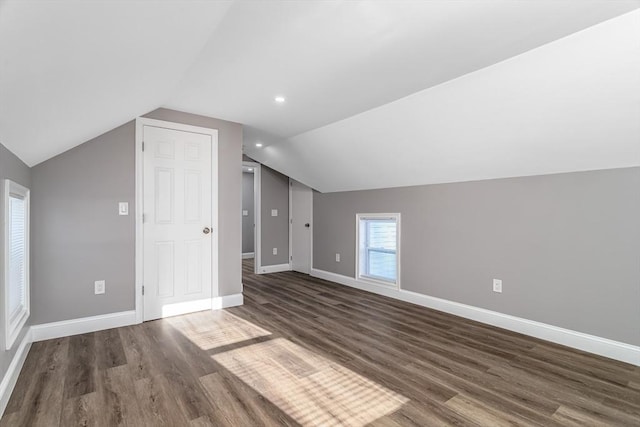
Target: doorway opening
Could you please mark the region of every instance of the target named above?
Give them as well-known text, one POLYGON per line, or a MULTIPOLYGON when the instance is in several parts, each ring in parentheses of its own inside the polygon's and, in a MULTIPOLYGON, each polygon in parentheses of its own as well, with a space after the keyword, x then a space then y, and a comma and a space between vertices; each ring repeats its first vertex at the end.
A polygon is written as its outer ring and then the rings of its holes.
POLYGON ((254 259, 254 270, 257 274, 260 264, 260 205, 260 175, 261 169, 259 163, 248 161, 242 161, 242 259, 254 259))

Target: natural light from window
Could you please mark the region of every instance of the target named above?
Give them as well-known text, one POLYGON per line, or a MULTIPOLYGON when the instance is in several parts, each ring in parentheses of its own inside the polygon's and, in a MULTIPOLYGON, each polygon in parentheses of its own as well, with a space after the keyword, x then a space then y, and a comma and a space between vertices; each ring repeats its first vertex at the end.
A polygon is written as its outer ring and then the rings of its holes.
POLYGON ((241 313, 234 314, 230 311, 206 311, 163 319, 163 323, 196 345, 208 356, 220 365, 220 371, 199 378, 205 388, 212 387, 211 399, 219 399, 221 373, 228 371, 300 424, 304 426, 366 426, 400 409, 409 399, 346 367, 338 362, 271 332, 243 317, 241 313))
POLYGON ((307 426, 364 426, 399 409, 408 399, 336 363, 326 359, 284 338, 278 338, 214 355, 215 360, 302 425, 307 426))
POLYGON ((178 316, 165 319, 166 322, 173 326, 178 330, 187 338, 203 350, 210 350, 257 338, 271 335, 270 332, 229 312, 220 310, 221 311, 205 311, 197 313, 193 313, 188 316, 178 316))
POLYGON ((357 214, 358 237, 358 259, 357 263, 358 269, 358 279, 378 282, 382 284, 399 286, 399 228, 400 214, 357 214))

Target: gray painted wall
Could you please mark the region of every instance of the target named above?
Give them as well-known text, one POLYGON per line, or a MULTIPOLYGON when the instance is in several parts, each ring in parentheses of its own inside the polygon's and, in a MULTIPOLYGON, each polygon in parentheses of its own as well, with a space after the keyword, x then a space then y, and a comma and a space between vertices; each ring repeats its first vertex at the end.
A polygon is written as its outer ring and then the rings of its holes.
MULTIPOLYGON (((134 204, 135 188, 135 125, 132 121, 32 168, 32 229, 33 233, 32 284, 32 297, 33 323, 37 324, 135 309, 134 263, 135 243, 134 204), (106 279, 106 294, 93 295, 93 281, 106 279), (119 216, 116 206, 119 201, 129 201, 131 216, 119 216)), ((218 129, 219 207, 219 295, 227 295, 241 292, 241 220, 238 214, 241 206, 241 160, 242 128, 240 124, 159 108, 144 117, 218 129)))
POLYGON ((242 177, 242 210, 248 211, 248 216, 242 216, 242 253, 250 253, 254 252, 254 219, 255 215, 254 210, 254 173, 243 172, 242 177))
POLYGON ((135 216, 118 216, 118 202, 129 202, 131 214, 135 206, 135 188, 134 151, 135 123, 130 122, 92 140, 33 167, 32 214, 32 282, 33 286, 32 307, 36 324, 130 310, 134 310, 135 246, 135 216), (94 295, 95 280, 106 280, 106 294, 94 295))
POLYGON ((412 187, 322 194, 314 192, 314 268, 355 277, 355 213, 401 212, 401 277, 403 289, 487 309, 640 346, 640 193, 640 167, 632 168, 412 187), (492 278, 503 279, 503 294, 492 292, 492 278), (341 253, 341 263, 335 263, 335 253, 341 253))
MULTIPOLYGON (((31 188, 31 172, 29 167, 20 160, 0 143, 0 301, 4 301, 4 277, 5 277, 4 264, 4 180, 9 179, 27 188, 31 188)), ((11 350, 6 352, 4 344, 5 340, 4 333, 5 329, 4 318, 4 303, 0 305, 0 379, 4 378, 8 368, 16 353, 17 349, 22 341, 29 325, 33 324, 33 303, 31 306, 31 314, 25 326, 17 338, 11 350)), ((33 193, 31 197, 33 202, 33 193)))
POLYGON ((289 199, 289 178, 263 165, 262 164, 261 170, 261 266, 275 265, 288 263, 289 253, 289 228, 288 221, 289 199), (278 209, 278 217, 272 217, 271 214, 272 209, 278 209), (277 248, 278 254, 273 256, 273 247, 277 248))

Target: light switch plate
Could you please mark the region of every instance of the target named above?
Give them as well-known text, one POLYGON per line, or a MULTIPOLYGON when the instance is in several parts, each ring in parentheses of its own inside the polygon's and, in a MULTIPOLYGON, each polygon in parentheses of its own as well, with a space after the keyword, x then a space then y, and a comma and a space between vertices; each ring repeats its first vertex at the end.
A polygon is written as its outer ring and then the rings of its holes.
POLYGON ((106 285, 105 284, 105 280, 98 280, 100 281, 95 281, 94 284, 95 293, 96 295, 105 293, 105 289, 106 285))
POLYGON ((248 216, 248 210, 242 210, 242 216, 248 216))
POLYGON ((493 291, 498 293, 502 293, 502 280, 500 279, 493 279, 493 291))
POLYGON ((119 210, 119 215, 123 215, 125 216, 129 214, 129 206, 128 202, 119 202, 119 207, 118 212, 119 210))
POLYGON ((273 248, 273 255, 277 255, 277 248, 273 248))
POLYGON ((271 216, 273 217, 277 217, 278 215, 278 210, 276 209, 272 209, 271 212, 271 216))

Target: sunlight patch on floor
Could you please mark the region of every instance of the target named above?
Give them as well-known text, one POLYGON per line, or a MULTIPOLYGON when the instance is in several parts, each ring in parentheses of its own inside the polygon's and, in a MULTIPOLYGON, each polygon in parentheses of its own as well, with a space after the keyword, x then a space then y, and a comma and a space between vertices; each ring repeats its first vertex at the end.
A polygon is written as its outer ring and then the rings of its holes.
POLYGON ((275 339, 222 353, 212 356, 215 360, 298 422, 306 426, 363 426, 400 408, 408 399, 336 363, 330 361, 283 338, 275 339))
POLYGON ((191 341, 203 350, 208 350, 245 341, 254 338, 271 335, 270 332, 226 311, 206 311, 198 313, 194 313, 187 316, 182 316, 164 319, 191 341))

